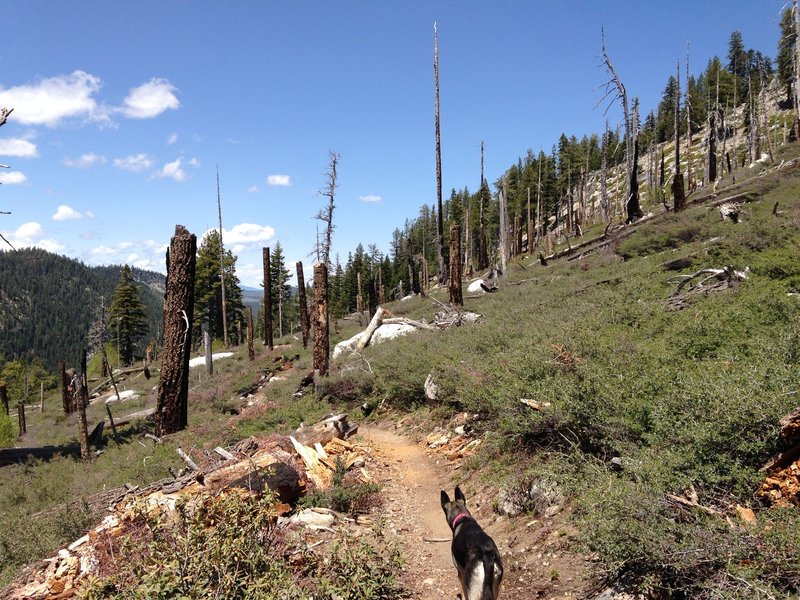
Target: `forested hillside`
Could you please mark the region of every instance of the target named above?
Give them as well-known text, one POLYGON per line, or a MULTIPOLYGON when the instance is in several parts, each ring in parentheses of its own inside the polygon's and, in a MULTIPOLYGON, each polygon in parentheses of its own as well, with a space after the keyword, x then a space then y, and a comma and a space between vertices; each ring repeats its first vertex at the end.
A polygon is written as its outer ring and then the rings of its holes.
MULTIPOLYGON (((49 371, 54 372, 63 358, 69 366, 79 364, 81 350, 86 346, 91 325, 102 316, 103 305, 107 313, 113 292, 119 281, 121 266, 90 267, 78 261, 35 248, 29 248, 16 251, 0 252, 0 357, 3 361, 20 360, 30 362, 38 358, 49 371)), ((138 283, 144 279, 154 286, 141 284, 142 299, 146 307, 152 338, 160 331, 162 296, 154 287, 160 283, 163 288, 164 276, 157 273, 133 269, 134 278, 138 283)))

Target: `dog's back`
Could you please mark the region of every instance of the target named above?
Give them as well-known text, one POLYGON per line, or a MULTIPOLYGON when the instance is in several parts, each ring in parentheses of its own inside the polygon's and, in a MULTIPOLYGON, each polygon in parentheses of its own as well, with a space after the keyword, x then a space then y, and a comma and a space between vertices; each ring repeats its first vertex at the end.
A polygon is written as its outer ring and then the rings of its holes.
POLYGON ((459 487, 456 487, 456 500, 451 502, 446 492, 442 491, 442 505, 448 523, 453 531, 453 538, 451 546, 452 558, 458 574, 464 600, 498 600, 499 590, 503 575, 503 569, 500 555, 495 543, 482 529, 466 509, 465 499, 459 487))

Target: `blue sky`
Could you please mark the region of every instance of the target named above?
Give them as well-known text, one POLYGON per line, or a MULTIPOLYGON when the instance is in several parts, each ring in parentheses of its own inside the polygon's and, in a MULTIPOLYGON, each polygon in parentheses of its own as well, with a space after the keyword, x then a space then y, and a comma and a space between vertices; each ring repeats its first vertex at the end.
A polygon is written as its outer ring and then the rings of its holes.
MULTIPOLYGON (((164 272, 164 251, 178 222, 199 236, 217 224, 216 170, 219 166, 225 243, 239 256, 237 270, 243 284, 257 286, 261 280, 261 248, 280 242, 292 269, 297 259, 310 268, 322 187, 330 149, 341 154, 333 250, 344 260, 359 242, 388 251, 392 230, 416 215, 421 204, 435 202, 433 22, 439 26, 443 189, 478 188, 481 139, 486 144, 486 176, 491 182, 529 149, 549 151, 562 132, 579 136, 603 130, 604 110, 596 107, 606 75, 599 65, 601 25, 613 63, 631 95, 640 97, 643 114, 654 108, 679 59, 683 65, 689 43, 691 72, 699 73, 714 54, 725 57, 730 33, 739 29, 746 45, 775 58, 783 0, 671 1, 594 0, 502 1, 293 1, 277 2, 4 0, 0 52, 0 106, 15 108, 0 136, 0 182, 0 211, 0 231, 18 247, 34 245, 93 264, 130 264, 164 272)), ((612 126, 621 120, 616 106, 608 113, 612 126)))

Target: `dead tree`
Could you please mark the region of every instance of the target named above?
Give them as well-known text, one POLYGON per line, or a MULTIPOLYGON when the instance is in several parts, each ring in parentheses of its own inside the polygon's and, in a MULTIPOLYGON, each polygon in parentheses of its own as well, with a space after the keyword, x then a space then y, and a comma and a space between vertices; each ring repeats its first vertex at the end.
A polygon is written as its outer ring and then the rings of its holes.
POLYGON ((211 335, 207 328, 204 327, 203 333, 204 355, 206 373, 209 377, 213 376, 213 356, 211 335))
POLYGON ((600 180, 601 189, 600 204, 604 222, 608 222, 610 219, 607 184, 608 174, 607 160, 608 140, 608 123, 606 120, 606 126, 602 137, 601 160, 601 171, 600 180))
POLYGON ((437 26, 434 22, 434 67, 435 89, 435 138, 436 160, 437 215, 437 230, 438 242, 437 247, 438 255, 439 277, 439 282, 443 285, 446 280, 444 257, 444 243, 442 199, 441 147, 440 134, 440 113, 439 90, 438 34, 437 26))
POLYGON ((192 342, 192 331, 196 256, 197 244, 196 236, 181 225, 177 225, 166 256, 167 272, 163 314, 163 341, 161 355, 161 368, 155 417, 156 421, 156 433, 159 437, 184 429, 188 423, 188 391, 189 361, 192 342))
POLYGON ((74 408, 72 396, 69 391, 69 383, 70 381, 67 374, 64 361, 62 359, 59 364, 60 368, 61 380, 62 407, 65 415, 71 414, 74 410, 74 408))
POLYGON ((313 368, 317 376, 327 376, 329 371, 329 332, 327 291, 328 293, 328 270, 326 265, 322 262, 314 264, 314 293, 313 326, 314 337, 313 352, 313 368))
POLYGON ((90 455, 88 433, 88 425, 86 411, 89 402, 87 380, 87 354, 85 349, 82 350, 81 371, 79 381, 79 390, 77 396, 77 405, 80 447, 82 461, 87 462, 91 459, 90 455))
POLYGON ((262 251, 264 286, 264 295, 263 299, 264 313, 264 344, 269 351, 273 350, 272 304, 271 277, 270 251, 269 247, 263 247, 262 251))
POLYGON ((299 312, 300 323, 303 343, 304 348, 307 348, 309 337, 309 330, 310 328, 305 285, 302 261, 298 261, 296 264, 298 290, 299 312))
POLYGON ((505 182, 504 181, 499 191, 500 231, 499 230, 500 241, 500 256, 502 275, 506 274, 508 254, 508 219, 505 182))
POLYGON ((713 184, 717 178, 717 160, 716 137, 716 125, 715 112, 710 110, 709 115, 708 138, 708 183, 713 184))
POLYGON ((24 435, 27 431, 26 425, 25 408, 24 402, 20 401, 17 406, 18 410, 18 420, 19 434, 20 436, 24 435))
POLYGON ((478 253, 478 265, 479 269, 485 269, 488 265, 488 255, 486 235, 486 229, 484 203, 484 186, 485 182, 484 173, 484 142, 481 141, 480 181, 479 192, 479 230, 478 253))
POLYGON ((221 202, 219 178, 219 171, 217 166, 216 176, 219 231, 220 270, 221 292, 222 321, 223 327, 223 335, 224 345, 227 349, 229 346, 227 320, 227 309, 225 283, 225 255, 223 243, 222 215, 221 208, 221 202))
POLYGON ((531 204, 531 199, 530 186, 527 189, 527 250, 528 254, 533 255, 534 224, 532 219, 531 204))
POLYGON ((324 264, 326 269, 330 269, 330 252, 332 244, 332 236, 334 227, 332 219, 335 207, 335 193, 337 186, 337 168, 340 157, 335 151, 329 151, 329 170, 325 173, 327 180, 326 186, 318 193, 328 199, 328 204, 320 210, 316 216, 317 219, 325 224, 325 230, 322 241, 318 241, 317 254, 319 258, 324 264))
POLYGON ((634 170, 634 140, 633 121, 630 114, 628 97, 626 89, 622 83, 614 68, 606 49, 604 41, 604 34, 601 28, 601 46, 603 63, 610 75, 610 79, 604 86, 605 92, 603 97, 598 104, 602 104, 606 99, 611 98, 606 113, 615 100, 619 100, 622 106, 625 125, 626 159, 628 188, 626 194, 626 199, 627 222, 633 222, 643 216, 639 203, 638 194, 634 195, 630 187, 630 182, 634 180, 636 174, 634 170))
POLYGON ((252 306, 247 306, 247 317, 246 340, 249 361, 255 361, 254 344, 254 327, 252 306))
POLYGON ((681 172, 680 163, 679 123, 680 95, 680 67, 678 62, 676 84, 674 96, 674 134, 675 156, 675 173, 672 185, 674 211, 677 212, 684 210, 686 202, 683 176, 681 172))
POLYGON ((2 402, 3 408, 6 415, 9 415, 10 410, 9 407, 9 401, 7 389, 5 381, 0 381, 0 402, 2 402))
POLYGON ((456 224, 452 224, 450 231, 450 260, 449 301, 454 306, 463 306, 462 281, 461 248, 461 240, 460 227, 456 224))
POLYGON ((686 131, 687 141, 686 155, 687 165, 687 182, 690 193, 696 189, 696 180, 693 173, 692 154, 692 129, 691 116, 692 112, 690 90, 689 83, 690 79, 689 66, 689 46, 687 42, 686 73, 686 89, 685 104, 687 133, 686 131))

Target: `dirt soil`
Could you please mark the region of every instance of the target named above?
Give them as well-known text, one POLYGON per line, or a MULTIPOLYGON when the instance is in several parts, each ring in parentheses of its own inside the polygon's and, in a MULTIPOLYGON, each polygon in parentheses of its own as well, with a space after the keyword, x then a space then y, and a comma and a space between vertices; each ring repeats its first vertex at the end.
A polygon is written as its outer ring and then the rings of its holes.
POLYGON ((383 428, 361 426, 358 444, 369 446, 368 470, 383 487, 384 505, 379 509, 386 520, 388 533, 396 538, 402 549, 406 567, 401 579, 413 599, 454 599, 460 591, 455 570, 450 555, 451 534, 440 505, 440 492, 443 488, 452 496, 455 485, 460 484, 467 498, 467 505, 472 514, 495 541, 501 553, 505 571, 501 594, 502 600, 563 599, 584 597, 590 586, 586 578, 586 559, 573 552, 575 530, 570 527, 568 513, 562 513, 550 519, 538 519, 530 515, 509 519, 494 515, 491 505, 498 491, 495 486, 481 488, 481 484, 461 480, 458 465, 438 457, 423 443, 419 444, 389 429, 388 425, 383 428))

